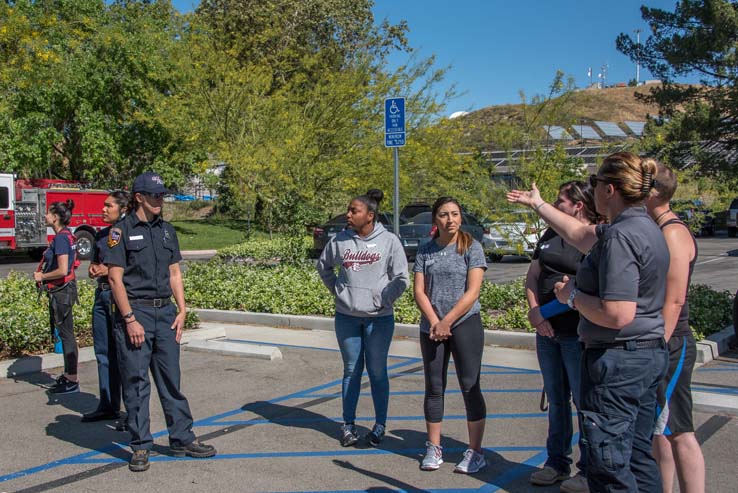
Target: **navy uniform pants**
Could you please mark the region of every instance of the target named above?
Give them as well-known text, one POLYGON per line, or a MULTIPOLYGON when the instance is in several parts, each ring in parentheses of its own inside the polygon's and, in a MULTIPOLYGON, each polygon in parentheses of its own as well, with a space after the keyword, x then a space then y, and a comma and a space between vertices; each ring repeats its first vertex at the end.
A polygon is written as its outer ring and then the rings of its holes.
POLYGON ((666 371, 669 356, 663 347, 627 350, 623 349, 586 349, 582 360, 581 387, 582 444, 586 450, 588 461, 587 478, 591 492, 637 492, 661 493, 662 489, 659 469, 652 455, 652 438, 655 421, 657 388, 666 371))
POLYGON ((120 314, 116 314, 116 342, 123 389, 123 398, 127 414, 127 425, 131 435, 130 445, 133 450, 152 450, 153 440, 150 430, 149 402, 151 391, 149 376, 149 368, 157 389, 164 413, 169 434, 169 442, 171 446, 182 446, 193 442, 195 438, 192 428, 192 417, 187 399, 180 391, 180 348, 175 338, 177 332, 171 329, 176 315, 176 304, 171 303, 162 307, 132 306, 135 318, 145 328, 145 340, 141 347, 137 348, 130 343, 124 322, 120 314))
POLYGON ((100 400, 97 410, 103 412, 116 412, 120 411, 121 395, 121 384, 115 340, 113 331, 114 321, 112 310, 112 293, 109 289, 105 290, 98 287, 95 293, 95 298, 92 313, 92 321, 94 350, 97 362, 100 400))

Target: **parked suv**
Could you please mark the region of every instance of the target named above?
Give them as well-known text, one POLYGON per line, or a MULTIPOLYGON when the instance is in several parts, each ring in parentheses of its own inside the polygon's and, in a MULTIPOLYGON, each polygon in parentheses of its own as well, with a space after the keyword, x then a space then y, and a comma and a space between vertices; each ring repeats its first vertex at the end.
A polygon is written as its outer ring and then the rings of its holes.
POLYGON ((736 222, 736 216, 738 212, 738 198, 735 198, 730 205, 728 211, 727 215, 726 224, 728 232, 728 237, 735 237, 737 229, 736 222))

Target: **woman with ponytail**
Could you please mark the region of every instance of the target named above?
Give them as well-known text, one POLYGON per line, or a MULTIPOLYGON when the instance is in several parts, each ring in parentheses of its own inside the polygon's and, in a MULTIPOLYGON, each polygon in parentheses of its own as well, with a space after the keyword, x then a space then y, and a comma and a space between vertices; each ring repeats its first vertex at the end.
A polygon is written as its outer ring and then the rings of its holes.
POLYGON ((669 250, 659 227, 649 215, 646 206, 657 172, 656 161, 621 151, 606 157, 595 175, 590 176, 597 212, 609 220, 609 225, 585 225, 543 201, 534 185, 531 191, 512 190, 508 195, 508 201, 529 205, 570 244, 587 254, 578 267, 575 282, 566 278, 554 286, 557 299, 580 312, 579 341, 585 345, 581 376, 581 418, 584 449, 587 454, 587 478, 590 491, 662 491, 661 476, 651 451, 656 409, 657 388, 666 372, 668 357, 664 342, 665 323, 662 315, 670 260, 669 250))
POLYGON ((377 221, 378 207, 384 195, 380 190, 373 189, 351 201, 347 211, 348 228, 334 236, 324 248, 317 265, 318 272, 326 286, 335 298, 335 330, 344 365, 342 388, 343 418, 340 441, 343 447, 355 445, 359 439, 355 421, 364 365, 368 373, 375 413, 375 424, 366 437, 370 446, 378 446, 385 434, 389 397, 389 379, 387 369, 387 358, 394 330, 393 304, 402 294, 409 284, 407 260, 399 238, 387 230, 377 221), (338 276, 334 270, 338 265, 338 276))
POLYGON ((482 445, 486 414, 486 407, 480 386, 481 361, 484 347, 484 330, 481 322, 479 296, 484 272, 487 267, 482 245, 461 229, 463 213, 458 202, 453 197, 441 197, 435 201, 432 210, 433 223, 436 227, 433 240, 419 247, 414 266, 414 297, 421 312, 420 339, 425 379, 424 411, 428 436, 425 456, 421 465, 422 470, 436 470, 443 464, 441 440, 441 429, 449 357, 453 355, 455 367, 466 410, 469 445, 461 461, 456 465, 455 472, 471 474, 486 466, 482 445))
POLYGON ((112 225, 125 218, 129 204, 129 194, 124 191, 114 191, 107 196, 103 205, 103 221, 111 226, 102 229, 96 235, 88 275, 97 282, 92 314, 93 341, 98 370, 99 396, 100 400, 96 409, 82 416, 81 422, 93 422, 119 418, 121 399, 121 380, 115 344, 113 302, 108 276, 108 268, 105 263, 109 253, 108 239, 112 225))
POLYGON ((47 226, 52 228, 55 234, 44 254, 40 270, 34 273, 34 280, 47 292, 49 299, 50 325, 52 333, 58 332, 62 345, 64 360, 64 373, 56 379, 56 384, 49 389, 50 394, 65 394, 79 391, 77 372, 78 350, 74 332, 74 325, 72 307, 77 301, 77 289, 75 275, 77 264, 75 239, 68 227, 71 219, 74 202, 70 199, 65 202, 55 202, 50 205, 45 218, 47 226))

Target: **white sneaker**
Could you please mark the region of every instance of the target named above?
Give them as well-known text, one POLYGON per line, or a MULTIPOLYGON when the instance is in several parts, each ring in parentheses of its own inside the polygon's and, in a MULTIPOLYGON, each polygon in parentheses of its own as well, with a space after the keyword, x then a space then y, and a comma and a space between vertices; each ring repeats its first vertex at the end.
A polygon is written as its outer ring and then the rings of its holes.
POLYGON ((477 452, 472 449, 467 449, 464 453, 464 458, 455 466, 454 472, 468 474, 472 474, 477 472, 486 466, 486 461, 483 454, 477 452))
POLYGON ((438 470, 443 463, 442 454, 442 447, 436 445, 429 441, 426 441, 426 453, 421 465, 421 470, 430 471, 438 470))
POLYGON ((561 483, 560 488, 560 492, 565 493, 589 493, 589 489, 588 484, 586 477, 581 474, 578 474, 561 483))

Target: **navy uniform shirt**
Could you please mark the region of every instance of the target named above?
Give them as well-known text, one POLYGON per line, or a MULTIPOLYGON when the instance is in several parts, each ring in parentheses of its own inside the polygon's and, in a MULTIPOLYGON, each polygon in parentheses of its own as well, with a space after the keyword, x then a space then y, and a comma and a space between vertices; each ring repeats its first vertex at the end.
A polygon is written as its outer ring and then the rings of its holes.
POLYGON ((664 322, 661 314, 664 305, 666 276, 669 266, 669 252, 663 235, 653 220, 648 216, 644 207, 626 208, 608 227, 598 227, 598 241, 580 264, 576 278, 577 287, 583 292, 610 301, 631 301, 636 303, 635 320, 619 330, 602 327, 581 316, 579 327, 580 341, 587 343, 609 343, 616 341, 657 339, 664 336, 664 322))
POLYGON ((76 247, 70 242, 70 235, 61 232, 69 228, 64 228, 60 233, 55 235, 51 241, 48 248, 44 252, 43 256, 44 260, 42 272, 47 273, 57 269, 58 267, 58 261, 57 256, 62 255, 68 255, 68 266, 67 275, 71 273, 76 256, 76 247))
MULTIPOLYGON (((108 237, 111 226, 99 230, 96 234, 92 252, 91 263, 96 264, 105 264, 107 260, 109 249, 107 245, 108 237)), ((95 280, 99 283, 108 283, 108 276, 98 276, 95 280)))
POLYGON ((150 223, 140 220, 134 212, 110 228, 107 243, 109 254, 106 260, 108 266, 124 267, 123 282, 130 300, 137 299, 170 298, 172 294, 170 283, 169 266, 180 261, 181 257, 176 233, 172 225, 157 217, 150 223))

